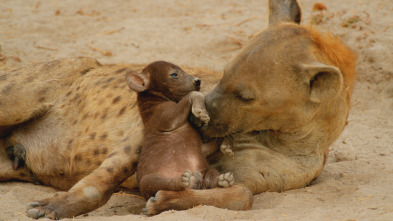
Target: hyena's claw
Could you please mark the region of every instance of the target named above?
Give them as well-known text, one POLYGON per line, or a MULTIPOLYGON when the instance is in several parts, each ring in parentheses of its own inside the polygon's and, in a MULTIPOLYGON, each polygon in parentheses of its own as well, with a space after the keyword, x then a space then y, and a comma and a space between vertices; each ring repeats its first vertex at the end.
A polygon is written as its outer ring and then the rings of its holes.
POLYGON ((39 209, 32 208, 34 209, 29 209, 27 212, 27 216, 34 219, 37 219, 44 216, 45 214, 44 212, 37 210, 39 209))

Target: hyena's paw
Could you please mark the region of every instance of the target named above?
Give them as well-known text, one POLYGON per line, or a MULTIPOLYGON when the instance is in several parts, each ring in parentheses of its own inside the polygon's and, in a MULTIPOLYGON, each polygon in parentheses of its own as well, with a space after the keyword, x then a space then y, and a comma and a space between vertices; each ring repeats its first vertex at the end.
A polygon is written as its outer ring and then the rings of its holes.
POLYGON ((234 177, 232 173, 230 172, 229 172, 219 175, 218 180, 218 184, 220 187, 224 187, 224 188, 232 186, 234 183, 234 177))
POLYGON ((142 209, 143 214, 146 215, 154 215, 159 213, 168 209, 170 200, 171 199, 167 198, 165 193, 170 192, 172 191, 163 191, 161 190, 156 193, 155 197, 150 197, 146 204, 146 207, 142 209))
POLYGON ((66 208, 65 210, 66 204, 65 199, 56 195, 57 196, 40 201, 28 203, 27 210, 26 212, 28 217, 35 219, 40 219, 38 218, 44 217, 52 219, 58 219, 68 217, 67 215, 66 208))
POLYGON ((192 206, 187 204, 181 200, 183 197, 184 192, 182 191, 169 191, 161 190, 156 193, 155 197, 151 197, 146 203, 146 207, 142 210, 144 215, 153 215, 158 214, 164 211, 171 210, 169 209, 182 210, 192 208, 192 206))
POLYGON ((223 143, 222 145, 221 143, 220 150, 224 155, 234 157, 234 152, 232 150, 230 145, 226 143, 223 143))
POLYGON ((97 205, 91 203, 90 199, 82 192, 76 192, 72 193, 68 192, 58 192, 52 197, 42 200, 34 202, 29 203, 27 207, 27 216, 34 219, 38 219, 41 217, 43 217, 56 220, 64 218, 68 218, 72 217, 91 211, 97 205))
POLYGON ((190 188, 195 189, 199 188, 201 180, 201 173, 198 171, 197 171, 193 173, 190 171, 186 171, 181 175, 182 187, 186 188, 190 188))

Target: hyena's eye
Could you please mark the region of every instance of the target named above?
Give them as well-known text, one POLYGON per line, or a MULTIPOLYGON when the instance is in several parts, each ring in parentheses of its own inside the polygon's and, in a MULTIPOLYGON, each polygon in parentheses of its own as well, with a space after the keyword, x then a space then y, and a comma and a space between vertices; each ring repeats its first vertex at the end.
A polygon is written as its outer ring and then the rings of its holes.
POLYGON ((177 73, 173 73, 169 75, 173 78, 177 78, 178 76, 178 74, 177 73))

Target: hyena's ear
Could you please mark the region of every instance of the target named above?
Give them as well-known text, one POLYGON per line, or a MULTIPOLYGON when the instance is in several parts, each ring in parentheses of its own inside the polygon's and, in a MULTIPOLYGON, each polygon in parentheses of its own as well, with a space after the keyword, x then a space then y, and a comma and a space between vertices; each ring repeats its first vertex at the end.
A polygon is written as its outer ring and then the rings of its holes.
POLYGON ((278 24, 282 22, 294 22, 298 24, 300 23, 301 19, 301 10, 297 1, 298 0, 269 0, 269 26, 273 26, 278 24))
POLYGON ((307 73, 308 73, 306 77, 308 81, 310 89, 310 100, 316 103, 320 103, 327 99, 334 99, 343 89, 344 83, 341 71, 336 67, 316 62, 317 63, 305 64, 299 66, 307 73))
POLYGON ((136 92, 142 92, 148 89, 150 81, 149 78, 148 74, 143 73, 139 73, 133 70, 128 70, 125 77, 126 79, 126 81, 129 87, 136 92))

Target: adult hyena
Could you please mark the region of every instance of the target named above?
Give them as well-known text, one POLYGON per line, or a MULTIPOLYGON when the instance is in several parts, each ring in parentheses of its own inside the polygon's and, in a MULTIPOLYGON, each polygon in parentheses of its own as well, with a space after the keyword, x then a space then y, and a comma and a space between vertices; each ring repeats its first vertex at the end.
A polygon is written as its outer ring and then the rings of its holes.
MULTIPOLYGON (((339 135, 345 126, 355 74, 354 69, 355 55, 335 37, 321 35, 311 28, 300 26, 300 10, 295 0, 270 0, 269 28, 251 40, 225 68, 223 77, 215 89, 207 95, 205 103, 211 117, 210 125, 204 132, 205 136, 229 138, 235 157, 228 157, 218 152, 209 158, 210 164, 222 172, 232 172, 236 181, 232 187, 220 189, 172 191, 159 191, 154 198, 147 203, 147 212, 152 214, 169 209, 186 209, 196 205, 204 204, 233 209, 248 209, 252 200, 252 195, 266 191, 281 191, 304 187, 319 175, 326 161, 328 148, 339 135)), ((46 216, 53 218, 69 217, 88 212, 106 203, 114 189, 134 172, 138 158, 138 148, 141 142, 143 127, 136 105, 136 94, 129 93, 123 75, 128 69, 139 70, 146 65, 101 65, 89 58, 74 58, 42 64, 38 64, 0 76, 0 138, 0 180, 17 179, 41 183, 63 190, 69 190, 47 199, 32 203, 28 214, 33 217, 46 216), (19 154, 21 149, 25 151, 19 156, 25 164, 14 170, 15 162, 9 159, 13 152, 19 154)), ((221 78, 219 73, 184 68, 186 72, 193 73, 201 72, 200 78, 211 88, 221 78)))

